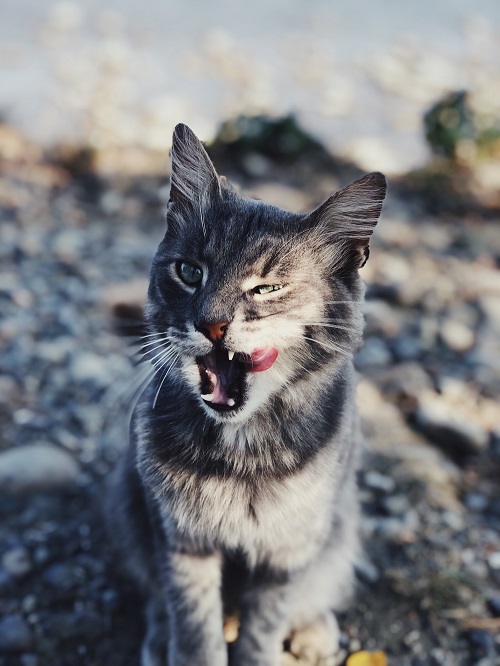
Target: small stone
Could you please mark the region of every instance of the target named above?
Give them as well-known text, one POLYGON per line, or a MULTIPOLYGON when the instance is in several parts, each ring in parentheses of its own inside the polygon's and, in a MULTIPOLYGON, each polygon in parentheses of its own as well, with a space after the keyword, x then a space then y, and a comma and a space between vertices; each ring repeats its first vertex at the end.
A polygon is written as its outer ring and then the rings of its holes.
POLYGON ((375 470, 369 470, 364 474, 363 481, 363 485, 369 489, 388 494, 393 492, 395 488, 395 483, 393 479, 375 470))
POLYGON ((483 495, 479 493, 469 493, 465 499, 465 503, 467 507, 470 511, 479 513, 484 512, 488 505, 488 498, 483 495))
POLYGON ((2 566, 13 578, 21 578, 29 573, 32 568, 29 552, 23 547, 19 546, 8 550, 3 554, 1 561, 2 566))
POLYGON ((500 617, 500 595, 495 596, 491 597, 487 600, 487 606, 492 616, 496 618, 500 617))
POLYGON ((38 656, 35 654, 30 653, 26 653, 26 654, 21 655, 20 660, 21 666, 38 666, 39 662, 38 656))
POLYGON ((458 458, 468 455, 478 454, 487 448, 489 441, 489 436, 487 431, 475 424, 461 420, 448 409, 444 409, 439 403, 434 404, 430 403, 417 409, 415 420, 415 425, 435 444, 453 456, 458 458))
POLYGON ((79 467, 72 455, 50 444, 41 443, 33 445, 27 445, 6 450, 0 453, 0 486, 3 491, 15 494, 43 491, 71 486, 76 483, 79 475, 79 467))
POLYGON ((76 382, 82 382, 90 381, 102 386, 108 386, 110 379, 105 359, 91 352, 79 352, 72 361, 71 366, 71 373, 76 382))
POLYGON ((0 620, 0 652, 24 652, 30 649, 32 645, 32 633, 26 621, 20 615, 9 615, 0 620))
POLYGON ((474 629, 467 632, 466 636, 469 642, 476 650, 478 649, 482 652, 488 652, 494 649, 495 645, 494 639, 490 633, 481 629, 474 629))
POLYGON ((124 202, 123 197, 118 193, 112 190, 108 190, 103 194, 101 198, 100 203, 102 209, 105 214, 110 216, 118 214, 121 210, 123 206, 124 202))
POLYGON ((67 563, 62 562, 60 563, 56 563, 52 565, 43 572, 43 578, 51 587, 64 591, 68 591, 74 588, 78 584, 79 579, 73 566, 67 563))
POLYGON ((496 551, 492 553, 491 553, 488 558, 488 564, 492 570, 500 570, 500 551, 496 551))
POLYGON ((440 330, 440 335, 447 346, 453 351, 459 353, 463 353, 471 349, 474 344, 475 338, 473 331, 468 326, 461 322, 453 319, 446 319, 443 323, 440 330))
POLYGON ((355 567, 356 573, 359 579, 369 584, 373 584, 377 582, 380 578, 380 573, 377 567, 369 560, 365 557, 360 557, 356 562, 355 567))
POLYGON ((396 516, 401 516, 405 514, 409 509, 409 502, 405 495, 392 495, 383 498, 382 503, 383 508, 390 514, 396 516))
POLYGON ((361 349, 355 357, 355 364, 359 369, 363 369, 371 367, 382 367, 390 364, 392 360, 392 356, 386 344, 379 337, 373 337, 367 339, 361 349))

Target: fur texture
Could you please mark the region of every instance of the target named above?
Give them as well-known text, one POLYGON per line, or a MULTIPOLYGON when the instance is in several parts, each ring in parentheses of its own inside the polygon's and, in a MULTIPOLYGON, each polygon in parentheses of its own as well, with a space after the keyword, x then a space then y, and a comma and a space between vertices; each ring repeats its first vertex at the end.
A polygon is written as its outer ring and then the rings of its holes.
POLYGON ((238 613, 239 633, 230 661, 237 666, 278 666, 286 638, 292 652, 314 663, 333 663, 339 633, 332 612, 346 604, 352 589, 353 563, 357 550, 357 503, 355 481, 359 443, 351 356, 361 342, 363 287, 357 271, 368 257, 368 241, 379 216, 385 192, 385 179, 380 173, 370 174, 339 192, 310 214, 300 216, 237 195, 219 178, 200 142, 186 126, 178 125, 173 136, 171 198, 167 215, 167 231, 153 262, 147 309, 148 336, 144 339, 155 373, 133 416, 131 444, 113 478, 110 509, 114 536, 129 570, 147 598, 148 628, 142 651, 142 666, 225 666, 229 659, 223 632, 223 613, 238 613))

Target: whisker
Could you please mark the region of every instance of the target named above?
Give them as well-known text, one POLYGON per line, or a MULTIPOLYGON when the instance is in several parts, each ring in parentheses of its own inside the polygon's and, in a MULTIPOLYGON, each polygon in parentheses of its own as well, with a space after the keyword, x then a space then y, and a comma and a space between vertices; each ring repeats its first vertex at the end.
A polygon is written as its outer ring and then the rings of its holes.
MULTIPOLYGON (((166 378, 178 360, 179 357, 177 353, 176 356, 171 362, 165 373, 162 378, 154 399, 152 408, 154 411, 157 401, 159 395, 166 378)), ((165 366, 167 362, 162 366, 163 367, 165 366)))
POLYGON ((320 345, 324 347, 330 351, 335 351, 340 353, 348 357, 352 357, 352 352, 349 351, 341 347, 330 341, 328 343, 306 336, 300 335, 296 335, 289 333, 286 335, 302 340, 308 340, 320 345))
POLYGON ((164 354, 168 356, 168 355, 172 355, 176 353, 176 352, 173 348, 169 347, 165 349, 162 344, 162 351, 161 351, 150 359, 148 359, 151 363, 151 364, 155 365, 155 360, 160 357, 163 357, 164 354))
POLYGON ((141 346, 143 350, 144 349, 159 342, 170 342, 169 338, 167 336, 163 336, 165 337, 154 339, 156 340, 151 340, 148 342, 143 342, 141 346))
POLYGON ((361 329, 336 324, 332 323, 318 322, 307 322, 301 321, 299 323, 305 326, 316 326, 321 327, 332 328, 354 333, 360 333, 361 329))
POLYGON ((338 346, 331 342, 327 343, 309 337, 303 336, 304 339, 311 341, 323 346, 327 349, 331 351, 336 351, 348 357, 352 357, 352 353, 338 346))
POLYGON ((155 336, 164 335, 169 335, 165 332, 154 332, 156 333, 151 333, 142 335, 139 337, 143 338, 147 338, 155 336))

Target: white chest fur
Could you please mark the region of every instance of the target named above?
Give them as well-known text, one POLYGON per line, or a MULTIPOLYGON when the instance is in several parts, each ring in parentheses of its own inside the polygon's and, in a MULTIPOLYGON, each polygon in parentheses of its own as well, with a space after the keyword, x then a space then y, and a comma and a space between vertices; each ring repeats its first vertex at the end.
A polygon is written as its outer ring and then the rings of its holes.
POLYGON ((168 495, 176 498, 166 507, 166 513, 174 519, 179 529, 193 538, 209 539, 218 547, 232 550, 241 549, 245 554, 251 566, 265 561, 272 566, 291 570, 302 566, 312 558, 328 537, 337 482, 337 466, 333 450, 325 449, 322 453, 294 474, 282 479, 264 479, 253 485, 238 478, 223 478, 217 477, 203 478, 192 476, 172 477, 165 481, 175 487, 174 493, 168 495))

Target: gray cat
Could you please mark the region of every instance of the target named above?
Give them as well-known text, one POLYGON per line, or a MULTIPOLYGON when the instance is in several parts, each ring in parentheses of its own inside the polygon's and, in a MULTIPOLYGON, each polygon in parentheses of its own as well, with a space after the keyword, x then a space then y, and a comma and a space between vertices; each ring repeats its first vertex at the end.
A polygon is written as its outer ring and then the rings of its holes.
POLYGON ((386 188, 383 174, 371 173, 338 192, 310 214, 298 215, 237 195, 216 172, 200 141, 186 125, 177 125, 173 136, 171 194, 167 215, 167 231, 153 261, 146 313, 149 332, 145 343, 156 371, 133 416, 131 443, 113 478, 110 511, 114 537, 147 602, 147 632, 142 649, 142 666, 279 666, 285 648, 312 664, 331 664, 338 647, 338 628, 333 612, 346 604, 353 586, 353 564, 358 548, 358 509, 355 478, 359 447, 352 355, 361 342, 363 323, 360 308, 364 288, 357 271, 368 258, 368 242, 380 214, 386 188), (229 613, 239 615, 239 633, 229 657, 223 631, 223 617, 229 613))

